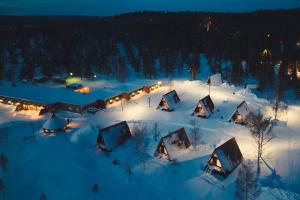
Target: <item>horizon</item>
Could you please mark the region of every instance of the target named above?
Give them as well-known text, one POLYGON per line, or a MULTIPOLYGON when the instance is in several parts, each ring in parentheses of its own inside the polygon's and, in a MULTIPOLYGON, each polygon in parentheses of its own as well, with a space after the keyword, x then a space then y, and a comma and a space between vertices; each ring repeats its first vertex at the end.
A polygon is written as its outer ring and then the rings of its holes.
POLYGON ((283 2, 279 0, 272 1, 268 0, 245 0, 241 1, 237 0, 228 0, 220 2, 219 0, 206 0, 199 2, 192 0, 188 0, 183 3, 179 0, 166 0, 162 2, 157 0, 149 2, 148 0, 141 1, 133 0, 115 0, 108 2, 101 0, 47 0, 42 2, 37 0, 27 0, 26 2, 23 0, 5 0, 0 3, 0 15, 23 16, 101 16, 101 17, 118 15, 128 13, 145 11, 154 12, 210 12, 233 13, 244 13, 261 10, 295 9, 300 7, 300 1, 296 0, 288 0, 283 2))

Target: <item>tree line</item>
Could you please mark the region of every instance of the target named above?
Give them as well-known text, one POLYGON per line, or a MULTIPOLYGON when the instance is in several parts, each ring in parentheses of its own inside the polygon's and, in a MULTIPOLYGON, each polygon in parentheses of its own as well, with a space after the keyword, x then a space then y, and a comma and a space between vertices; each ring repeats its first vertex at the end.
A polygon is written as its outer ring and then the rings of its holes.
POLYGON ((128 77, 129 69, 133 69, 137 76, 152 78, 163 76, 171 77, 176 72, 191 70, 196 73, 201 71, 200 60, 200 55, 205 55, 208 60, 212 73, 221 72, 229 82, 242 85, 247 77, 255 77, 259 83, 259 89, 263 90, 274 85, 275 76, 279 77, 280 87, 291 87, 300 97, 300 80, 297 76, 297 67, 300 72, 300 28, 297 23, 300 18, 300 9, 288 10, 260 11, 248 13, 219 13, 197 12, 140 12, 123 14, 111 17, 75 17, 7 16, 0 16, 0 79, 6 78, 12 82, 18 79, 31 79, 38 69, 45 76, 49 77, 71 72, 76 75, 88 77, 98 73, 108 76, 114 76, 123 82, 128 77), (279 75, 274 73, 274 65, 280 63, 279 75), (226 67, 221 66, 224 61, 230 61, 231 65, 226 67))

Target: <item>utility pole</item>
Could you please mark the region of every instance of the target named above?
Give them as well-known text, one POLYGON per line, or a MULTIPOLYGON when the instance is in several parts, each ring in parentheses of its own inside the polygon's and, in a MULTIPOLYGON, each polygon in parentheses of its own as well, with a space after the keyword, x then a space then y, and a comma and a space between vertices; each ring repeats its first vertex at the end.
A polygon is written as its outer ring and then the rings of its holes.
POLYGON ((150 108, 151 106, 151 97, 148 97, 148 104, 150 108))
POLYGON ((123 112, 123 98, 121 98, 121 106, 123 112))

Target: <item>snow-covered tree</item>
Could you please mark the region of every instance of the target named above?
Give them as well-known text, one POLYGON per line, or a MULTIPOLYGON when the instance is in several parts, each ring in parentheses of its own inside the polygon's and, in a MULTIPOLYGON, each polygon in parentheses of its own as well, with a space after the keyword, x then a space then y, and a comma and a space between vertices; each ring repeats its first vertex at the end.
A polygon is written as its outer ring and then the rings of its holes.
POLYGON ((255 200, 259 193, 258 180, 257 175, 256 177, 255 172, 253 169, 253 163, 249 160, 245 160, 242 164, 239 170, 238 176, 236 180, 236 195, 239 199, 244 200, 255 200))
POLYGON ((127 176, 128 180, 128 182, 131 182, 133 179, 134 174, 133 169, 133 165, 128 161, 127 161, 122 165, 125 175, 127 176))
POLYGON ((200 141, 200 129, 195 119, 194 119, 190 121, 191 127, 192 125, 190 137, 191 143, 193 145, 194 149, 196 149, 200 141))
MULTIPOLYGON (((248 124, 249 127, 253 138, 254 139, 257 152, 257 173, 260 173, 260 161, 262 157, 264 152, 264 148, 274 137, 274 136, 268 127, 270 126, 270 119, 264 118, 265 117, 261 114, 257 115, 251 115, 251 123, 248 124)), ((246 117, 249 118, 250 116, 246 117)))
POLYGON ((159 123, 158 122, 154 122, 156 123, 154 124, 152 132, 153 132, 153 138, 155 142, 157 142, 159 138, 161 133, 160 132, 159 127, 159 123))
POLYGON ((133 126, 131 130, 133 135, 133 140, 134 148, 140 160, 143 165, 143 169, 146 169, 146 163, 147 151, 148 143, 147 139, 148 131, 147 126, 144 124, 138 123, 133 126))

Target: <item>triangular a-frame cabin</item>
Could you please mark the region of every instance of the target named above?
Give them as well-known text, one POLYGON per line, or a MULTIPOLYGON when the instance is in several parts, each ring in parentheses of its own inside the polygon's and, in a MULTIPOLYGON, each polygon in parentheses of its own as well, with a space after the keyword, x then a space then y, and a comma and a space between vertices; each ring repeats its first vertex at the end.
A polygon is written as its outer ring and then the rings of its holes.
POLYGON ((221 74, 217 73, 219 74, 214 74, 209 77, 207 81, 207 85, 208 84, 212 86, 218 86, 222 84, 222 79, 221 74))
POLYGON ((232 115, 230 116, 229 121, 230 123, 231 121, 241 124, 245 124, 246 122, 247 116, 251 113, 249 108, 246 102, 244 100, 242 103, 238 105, 232 115))
POLYGON ((234 137, 229 140, 214 150, 207 164, 206 168, 206 172, 209 172, 213 174, 217 174, 225 177, 229 175, 243 160, 243 157, 240 150, 238 145, 234 137))
POLYGON ((158 109, 160 109, 166 111, 173 111, 175 109, 176 103, 177 105, 180 101, 179 97, 176 92, 177 91, 173 90, 163 95, 161 100, 157 108, 158 109))
POLYGON ((214 104, 211 99, 209 95, 207 95, 207 96, 198 101, 196 107, 193 112, 192 115, 197 114, 197 116, 202 117, 209 117, 213 112, 214 108, 214 104))
POLYGON ((97 141, 98 147, 102 149, 103 150, 110 151, 125 143, 128 139, 132 137, 129 127, 126 121, 124 121, 113 125, 99 130, 99 135, 98 133, 97 141))
POLYGON ((155 153, 156 155, 160 155, 167 158, 168 160, 172 160, 175 159, 187 149, 191 146, 191 144, 187 135, 184 128, 181 128, 161 138, 158 145, 155 153))

